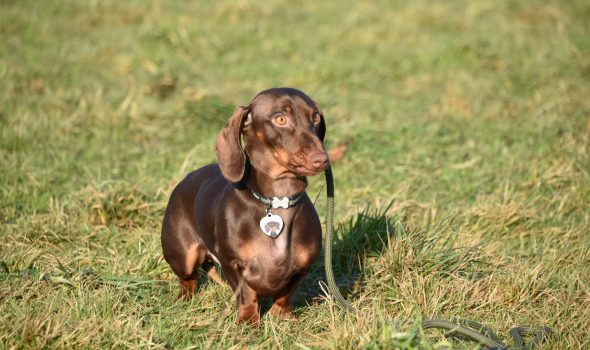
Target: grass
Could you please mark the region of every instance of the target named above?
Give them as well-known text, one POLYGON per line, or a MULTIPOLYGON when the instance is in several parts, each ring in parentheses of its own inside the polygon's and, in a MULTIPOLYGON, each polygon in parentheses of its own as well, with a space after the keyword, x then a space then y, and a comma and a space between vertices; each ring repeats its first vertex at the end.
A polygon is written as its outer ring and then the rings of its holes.
MULTIPOLYGON (((590 325, 590 98, 590 6, 585 1, 424 1, 406 2, 220 1, 216 2, 70 1, 39 2, 0 0, 0 287, 0 348, 295 348, 430 349, 452 344, 434 334, 424 337, 419 327, 419 317, 465 318, 483 322, 503 336, 516 324, 550 325, 555 332, 546 349, 587 348, 590 325), (216 133, 235 108, 263 89, 274 86, 295 86, 305 91, 322 105, 328 122, 328 147, 346 144, 345 158, 335 165, 337 231, 335 270, 339 282, 359 311, 359 315, 343 315, 321 291, 322 267, 319 261, 299 288, 295 299, 300 323, 281 322, 266 316, 259 331, 236 325, 231 291, 206 283, 190 303, 175 303, 176 281, 161 255, 158 232, 170 190, 188 171, 216 160, 213 146, 216 133)), ((314 198, 324 183, 320 176, 312 179, 309 192, 314 198)), ((325 214, 324 191, 315 206, 325 214)))

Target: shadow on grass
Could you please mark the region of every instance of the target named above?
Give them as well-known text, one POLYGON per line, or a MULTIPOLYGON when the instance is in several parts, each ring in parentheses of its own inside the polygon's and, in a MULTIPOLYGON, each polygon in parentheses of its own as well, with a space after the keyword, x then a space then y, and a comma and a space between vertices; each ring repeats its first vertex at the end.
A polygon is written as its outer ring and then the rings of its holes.
MULTIPOLYGON (((457 241, 460 237, 457 228, 450 219, 437 224, 427 223, 421 227, 415 227, 402 223, 396 216, 387 216, 391 204, 381 209, 366 208, 346 222, 339 224, 335 230, 332 250, 334 275, 343 296, 353 303, 356 295, 365 284, 364 280, 371 277, 374 263, 377 259, 386 259, 381 265, 386 265, 388 275, 400 275, 404 269, 409 269, 434 278, 444 278, 456 274, 473 279, 483 278, 488 273, 480 267, 486 264, 481 257, 478 246, 463 246, 457 241)), ((326 282, 323 256, 313 265, 309 274, 300 285, 293 298, 293 303, 296 310, 315 304, 323 302, 325 295, 320 286, 320 282, 326 282)))
MULTIPOLYGON (((362 280, 362 275, 369 256, 380 256, 387 247, 388 238, 396 233, 391 218, 386 217, 387 207, 382 210, 374 210, 367 208, 357 213, 357 215, 346 222, 337 225, 335 229, 332 247, 333 259, 332 263, 335 276, 342 293, 347 298, 353 298, 351 291, 358 282, 362 280)), ((324 243, 322 255, 313 265, 309 273, 302 282, 293 296, 293 303, 295 311, 310 305, 321 303, 324 301, 325 294, 320 285, 326 282, 324 266, 324 252, 326 247, 324 243)))
MULTIPOLYGON (((342 293, 345 297, 350 298, 350 292, 356 282, 362 279, 362 272, 367 261, 366 257, 380 255, 387 246, 388 236, 393 234, 392 227, 384 213, 388 210, 376 211, 367 208, 357 214, 355 218, 350 218, 347 222, 339 224, 335 227, 332 249, 333 261, 332 261, 334 273, 342 293)), ((296 310, 308 305, 322 302, 325 295, 321 288, 319 283, 325 283, 326 279, 324 267, 324 253, 326 248, 324 243, 322 255, 313 265, 309 273, 299 287, 293 298, 293 303, 296 310)))

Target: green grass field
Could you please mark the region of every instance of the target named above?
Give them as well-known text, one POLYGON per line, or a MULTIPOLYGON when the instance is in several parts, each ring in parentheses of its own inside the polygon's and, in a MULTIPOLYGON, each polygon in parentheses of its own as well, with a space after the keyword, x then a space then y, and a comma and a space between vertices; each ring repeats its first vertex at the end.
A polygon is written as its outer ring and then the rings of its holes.
MULTIPOLYGON (((419 317, 465 318, 483 322, 506 338, 511 326, 548 324, 555 332, 545 349, 590 348, 590 6, 589 1, 386 1, 364 2, 274 1, 58 1, 0 0, 0 348, 137 348, 428 349, 453 344, 468 348, 476 345, 445 340, 433 332, 420 343, 419 317), (215 135, 237 105, 246 104, 260 90, 276 86, 294 86, 306 92, 322 105, 328 124, 327 147, 346 145, 345 159, 335 164, 337 238, 334 263, 338 284, 360 312, 356 315, 345 314, 322 292, 323 266, 319 260, 296 293, 295 304, 300 323, 293 324, 264 316, 260 329, 237 326, 231 290, 205 282, 192 302, 175 302, 177 281, 162 257, 159 236, 163 211, 172 188, 188 171, 215 161, 215 135)), ((308 191, 322 217, 325 213, 324 178, 316 175, 308 191)))

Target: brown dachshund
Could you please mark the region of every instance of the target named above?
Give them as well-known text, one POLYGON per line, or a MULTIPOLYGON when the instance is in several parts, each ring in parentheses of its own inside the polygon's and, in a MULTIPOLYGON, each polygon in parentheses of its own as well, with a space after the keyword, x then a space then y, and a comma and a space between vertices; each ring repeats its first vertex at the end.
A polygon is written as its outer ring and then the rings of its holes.
POLYGON ((321 251, 321 225, 313 204, 305 192, 307 177, 326 170, 329 160, 323 142, 326 130, 324 118, 317 104, 301 91, 290 88, 274 88, 259 93, 248 106, 238 108, 219 134, 216 141, 218 164, 210 164, 192 172, 176 186, 171 195, 164 217, 161 238, 164 257, 180 280, 179 298, 189 298, 195 292, 198 267, 204 269, 211 280, 219 282, 214 263, 219 264, 227 281, 237 297, 238 309, 237 322, 259 323, 260 319, 259 297, 272 297, 274 302, 269 312, 282 318, 296 319, 291 306, 290 298, 295 289, 321 251))

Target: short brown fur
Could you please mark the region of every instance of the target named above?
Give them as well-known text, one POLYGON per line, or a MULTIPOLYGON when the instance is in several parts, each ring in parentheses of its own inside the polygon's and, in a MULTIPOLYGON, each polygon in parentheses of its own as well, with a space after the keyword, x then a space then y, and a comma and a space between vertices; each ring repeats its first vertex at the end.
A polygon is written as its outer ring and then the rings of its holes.
POLYGON ((211 164, 191 172, 172 192, 163 223, 161 239, 165 259, 179 278, 181 284, 179 298, 187 299, 195 292, 198 267, 202 267, 211 279, 217 282, 221 281, 214 268, 214 260, 220 264, 224 276, 236 295, 238 303, 237 321, 258 324, 260 320, 259 297, 272 297, 274 301, 269 313, 279 317, 296 320, 291 304, 292 293, 321 251, 321 228, 319 219, 310 199, 304 192, 307 185, 307 177, 325 170, 329 161, 323 142, 326 129, 323 115, 317 104, 301 91, 290 88, 277 88, 263 91, 254 98, 248 106, 238 107, 217 138, 216 147, 219 164, 211 164), (265 235, 259 227, 259 221, 265 214, 266 207, 253 196, 252 191, 268 196, 284 197, 303 193, 301 200, 293 207, 286 209, 274 209, 273 213, 282 216, 284 227, 280 235, 274 239, 265 235), (244 140, 245 150, 241 147, 241 136, 244 140))

